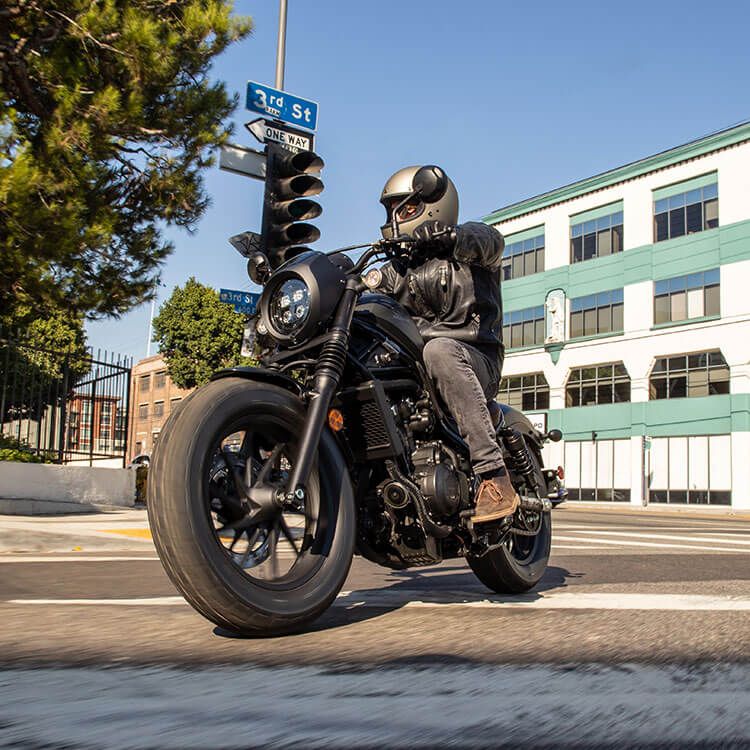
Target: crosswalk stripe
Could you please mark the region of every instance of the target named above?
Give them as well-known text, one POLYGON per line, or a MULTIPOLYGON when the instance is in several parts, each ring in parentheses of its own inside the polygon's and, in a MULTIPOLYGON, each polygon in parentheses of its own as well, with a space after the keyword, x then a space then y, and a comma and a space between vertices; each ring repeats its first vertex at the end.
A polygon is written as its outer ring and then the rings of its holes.
POLYGON ((561 536, 556 536, 557 541, 574 542, 591 542, 598 544, 620 546, 631 546, 666 549, 689 549, 701 551, 722 552, 737 552, 748 553, 748 549, 724 547, 718 548, 684 544, 672 544, 665 542, 647 542, 624 539, 607 539, 587 537, 561 536))
MULTIPOLYGON (((750 545, 750 539, 744 538, 740 538, 728 535, 718 538, 703 535, 687 536, 683 536, 671 534, 663 534, 648 532, 631 532, 607 531, 601 530, 594 532, 589 532, 593 534, 606 534, 607 536, 618 537, 653 539, 659 539, 681 541, 708 542, 723 544, 750 545)), ((575 533, 589 533, 588 531, 580 530, 575 533)))
MULTIPOLYGON (((450 608, 460 607, 475 608, 523 609, 671 610, 676 611, 750 611, 750 597, 719 596, 688 594, 663 594, 582 592, 578 593, 559 592, 532 593, 511 597, 499 597, 472 599, 464 592, 446 591, 428 592, 413 590, 403 590, 392 592, 386 590, 346 591, 340 592, 333 606, 343 607, 450 608)), ((119 599, 20 599, 6 600, 5 604, 24 605, 121 606, 178 606, 186 604, 185 600, 178 596, 119 599)))

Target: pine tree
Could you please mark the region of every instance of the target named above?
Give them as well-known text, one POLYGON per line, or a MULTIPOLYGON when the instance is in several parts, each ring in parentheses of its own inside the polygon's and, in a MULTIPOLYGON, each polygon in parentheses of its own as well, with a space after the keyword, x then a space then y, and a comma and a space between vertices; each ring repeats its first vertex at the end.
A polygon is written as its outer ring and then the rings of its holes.
POLYGON ((209 68, 216 55, 251 31, 250 19, 231 17, 232 3, 221 0, 9 0, 0 7, 0 301, 0 315, 12 314, 17 305, 32 305, 39 315, 61 309, 91 317, 120 314, 151 296, 162 263, 173 247, 161 234, 164 224, 192 229, 208 205, 201 174, 213 161, 212 154, 231 132, 225 122, 237 103, 221 83, 209 80, 209 68))

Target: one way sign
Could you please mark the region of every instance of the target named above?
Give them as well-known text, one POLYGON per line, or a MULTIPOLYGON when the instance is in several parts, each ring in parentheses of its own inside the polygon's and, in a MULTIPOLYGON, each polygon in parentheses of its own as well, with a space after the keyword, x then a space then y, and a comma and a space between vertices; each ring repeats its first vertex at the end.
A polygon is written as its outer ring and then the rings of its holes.
POLYGON ((246 124, 245 126, 261 143, 274 142, 293 152, 308 151, 314 151, 314 136, 307 132, 286 126, 281 126, 260 118, 246 124))

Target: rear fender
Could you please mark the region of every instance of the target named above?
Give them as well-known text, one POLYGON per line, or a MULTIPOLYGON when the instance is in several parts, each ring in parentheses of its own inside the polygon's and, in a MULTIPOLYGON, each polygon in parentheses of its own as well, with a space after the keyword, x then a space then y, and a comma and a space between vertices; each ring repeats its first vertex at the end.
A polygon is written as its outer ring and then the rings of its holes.
POLYGON ((536 429, 525 415, 521 412, 506 404, 499 404, 503 413, 505 424, 509 427, 514 429, 524 435, 540 452, 543 446, 543 437, 536 429))

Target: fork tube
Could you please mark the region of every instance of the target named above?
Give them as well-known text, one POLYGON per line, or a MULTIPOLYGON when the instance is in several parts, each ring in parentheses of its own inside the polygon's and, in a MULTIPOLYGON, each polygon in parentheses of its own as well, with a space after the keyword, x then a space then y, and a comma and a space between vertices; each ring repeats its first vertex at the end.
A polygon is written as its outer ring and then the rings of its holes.
POLYGON ((305 500, 306 486, 316 456, 321 435, 326 422, 328 409, 344 370, 348 348, 350 327, 355 306, 362 287, 359 279, 349 279, 335 314, 329 337, 323 346, 314 376, 313 387, 313 394, 310 400, 300 442, 300 446, 287 488, 286 501, 305 500))

